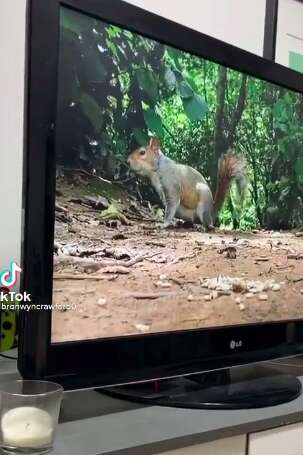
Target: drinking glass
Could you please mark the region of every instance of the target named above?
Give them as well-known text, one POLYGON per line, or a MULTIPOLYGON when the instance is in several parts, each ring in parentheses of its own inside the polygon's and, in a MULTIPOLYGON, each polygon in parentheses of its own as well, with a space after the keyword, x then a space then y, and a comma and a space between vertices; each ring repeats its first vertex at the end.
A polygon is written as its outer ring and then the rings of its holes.
POLYGON ((58 422, 59 412, 63 394, 63 388, 58 384, 47 381, 25 380, 17 380, 6 384, 0 385, 0 403, 1 407, 0 424, 0 447, 4 453, 12 455, 35 455, 48 453, 53 447, 55 432, 58 422))

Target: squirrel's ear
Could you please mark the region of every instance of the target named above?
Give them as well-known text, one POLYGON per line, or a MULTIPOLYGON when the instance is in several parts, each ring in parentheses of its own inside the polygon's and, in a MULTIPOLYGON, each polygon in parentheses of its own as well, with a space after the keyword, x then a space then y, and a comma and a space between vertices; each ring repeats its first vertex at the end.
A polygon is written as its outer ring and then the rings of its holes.
POLYGON ((149 148, 155 152, 158 152, 160 149, 160 142, 158 138, 154 137, 153 136, 150 140, 149 144, 149 148))

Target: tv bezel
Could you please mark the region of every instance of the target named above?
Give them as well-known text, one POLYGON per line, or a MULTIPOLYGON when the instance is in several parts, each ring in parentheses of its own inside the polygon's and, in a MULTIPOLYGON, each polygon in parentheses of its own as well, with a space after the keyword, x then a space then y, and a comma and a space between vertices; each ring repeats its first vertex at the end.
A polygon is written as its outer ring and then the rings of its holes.
MULTIPOLYGON (((24 199, 25 225, 22 262, 23 266, 22 289, 30 293, 33 301, 43 305, 50 305, 52 301, 55 188, 55 136, 59 43, 59 12, 61 6, 68 7, 145 36, 250 75, 301 93, 303 92, 303 76, 296 72, 240 49, 119 0, 30 0, 28 13, 27 88, 24 171, 24 199)), ((20 373, 27 378, 53 378, 71 388, 117 384, 170 377, 261 360, 265 360, 302 352, 303 340, 303 320, 294 320, 178 331, 68 342, 51 344, 51 310, 20 312, 19 360, 18 365, 20 373), (231 349, 231 340, 241 341, 236 349, 231 349)))

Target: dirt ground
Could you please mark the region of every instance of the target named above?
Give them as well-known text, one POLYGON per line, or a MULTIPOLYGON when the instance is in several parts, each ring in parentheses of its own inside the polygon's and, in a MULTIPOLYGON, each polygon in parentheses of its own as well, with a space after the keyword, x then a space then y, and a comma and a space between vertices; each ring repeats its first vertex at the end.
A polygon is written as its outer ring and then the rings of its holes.
POLYGON ((124 193, 123 207, 128 207, 113 220, 112 214, 106 219, 104 208, 100 210, 96 201, 85 200, 75 187, 61 185, 58 190, 56 218, 54 268, 54 304, 60 305, 53 313, 53 342, 57 342, 218 326, 303 318, 303 232, 233 231, 217 230, 211 233, 202 232, 200 226, 188 227, 184 226, 163 230, 147 208, 142 213, 124 193), (74 304, 76 309, 65 310, 65 304, 74 304), (96 207, 89 206, 93 202, 96 207))

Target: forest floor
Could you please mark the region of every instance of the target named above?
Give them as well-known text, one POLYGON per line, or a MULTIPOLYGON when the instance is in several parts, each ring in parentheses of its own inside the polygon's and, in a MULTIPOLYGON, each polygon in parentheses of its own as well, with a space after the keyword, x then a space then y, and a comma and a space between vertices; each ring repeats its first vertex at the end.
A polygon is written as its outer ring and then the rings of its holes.
POLYGON ((186 227, 182 225, 163 231, 157 218, 159 213, 151 208, 145 208, 120 187, 91 179, 89 184, 83 176, 75 180, 60 179, 57 185, 57 197, 54 266, 54 303, 61 307, 53 312, 53 341, 57 342, 177 330, 302 318, 303 314, 303 232, 229 231, 218 229, 211 233, 204 233, 199 226, 186 227), (65 304, 74 304, 77 308, 66 310, 65 304))

